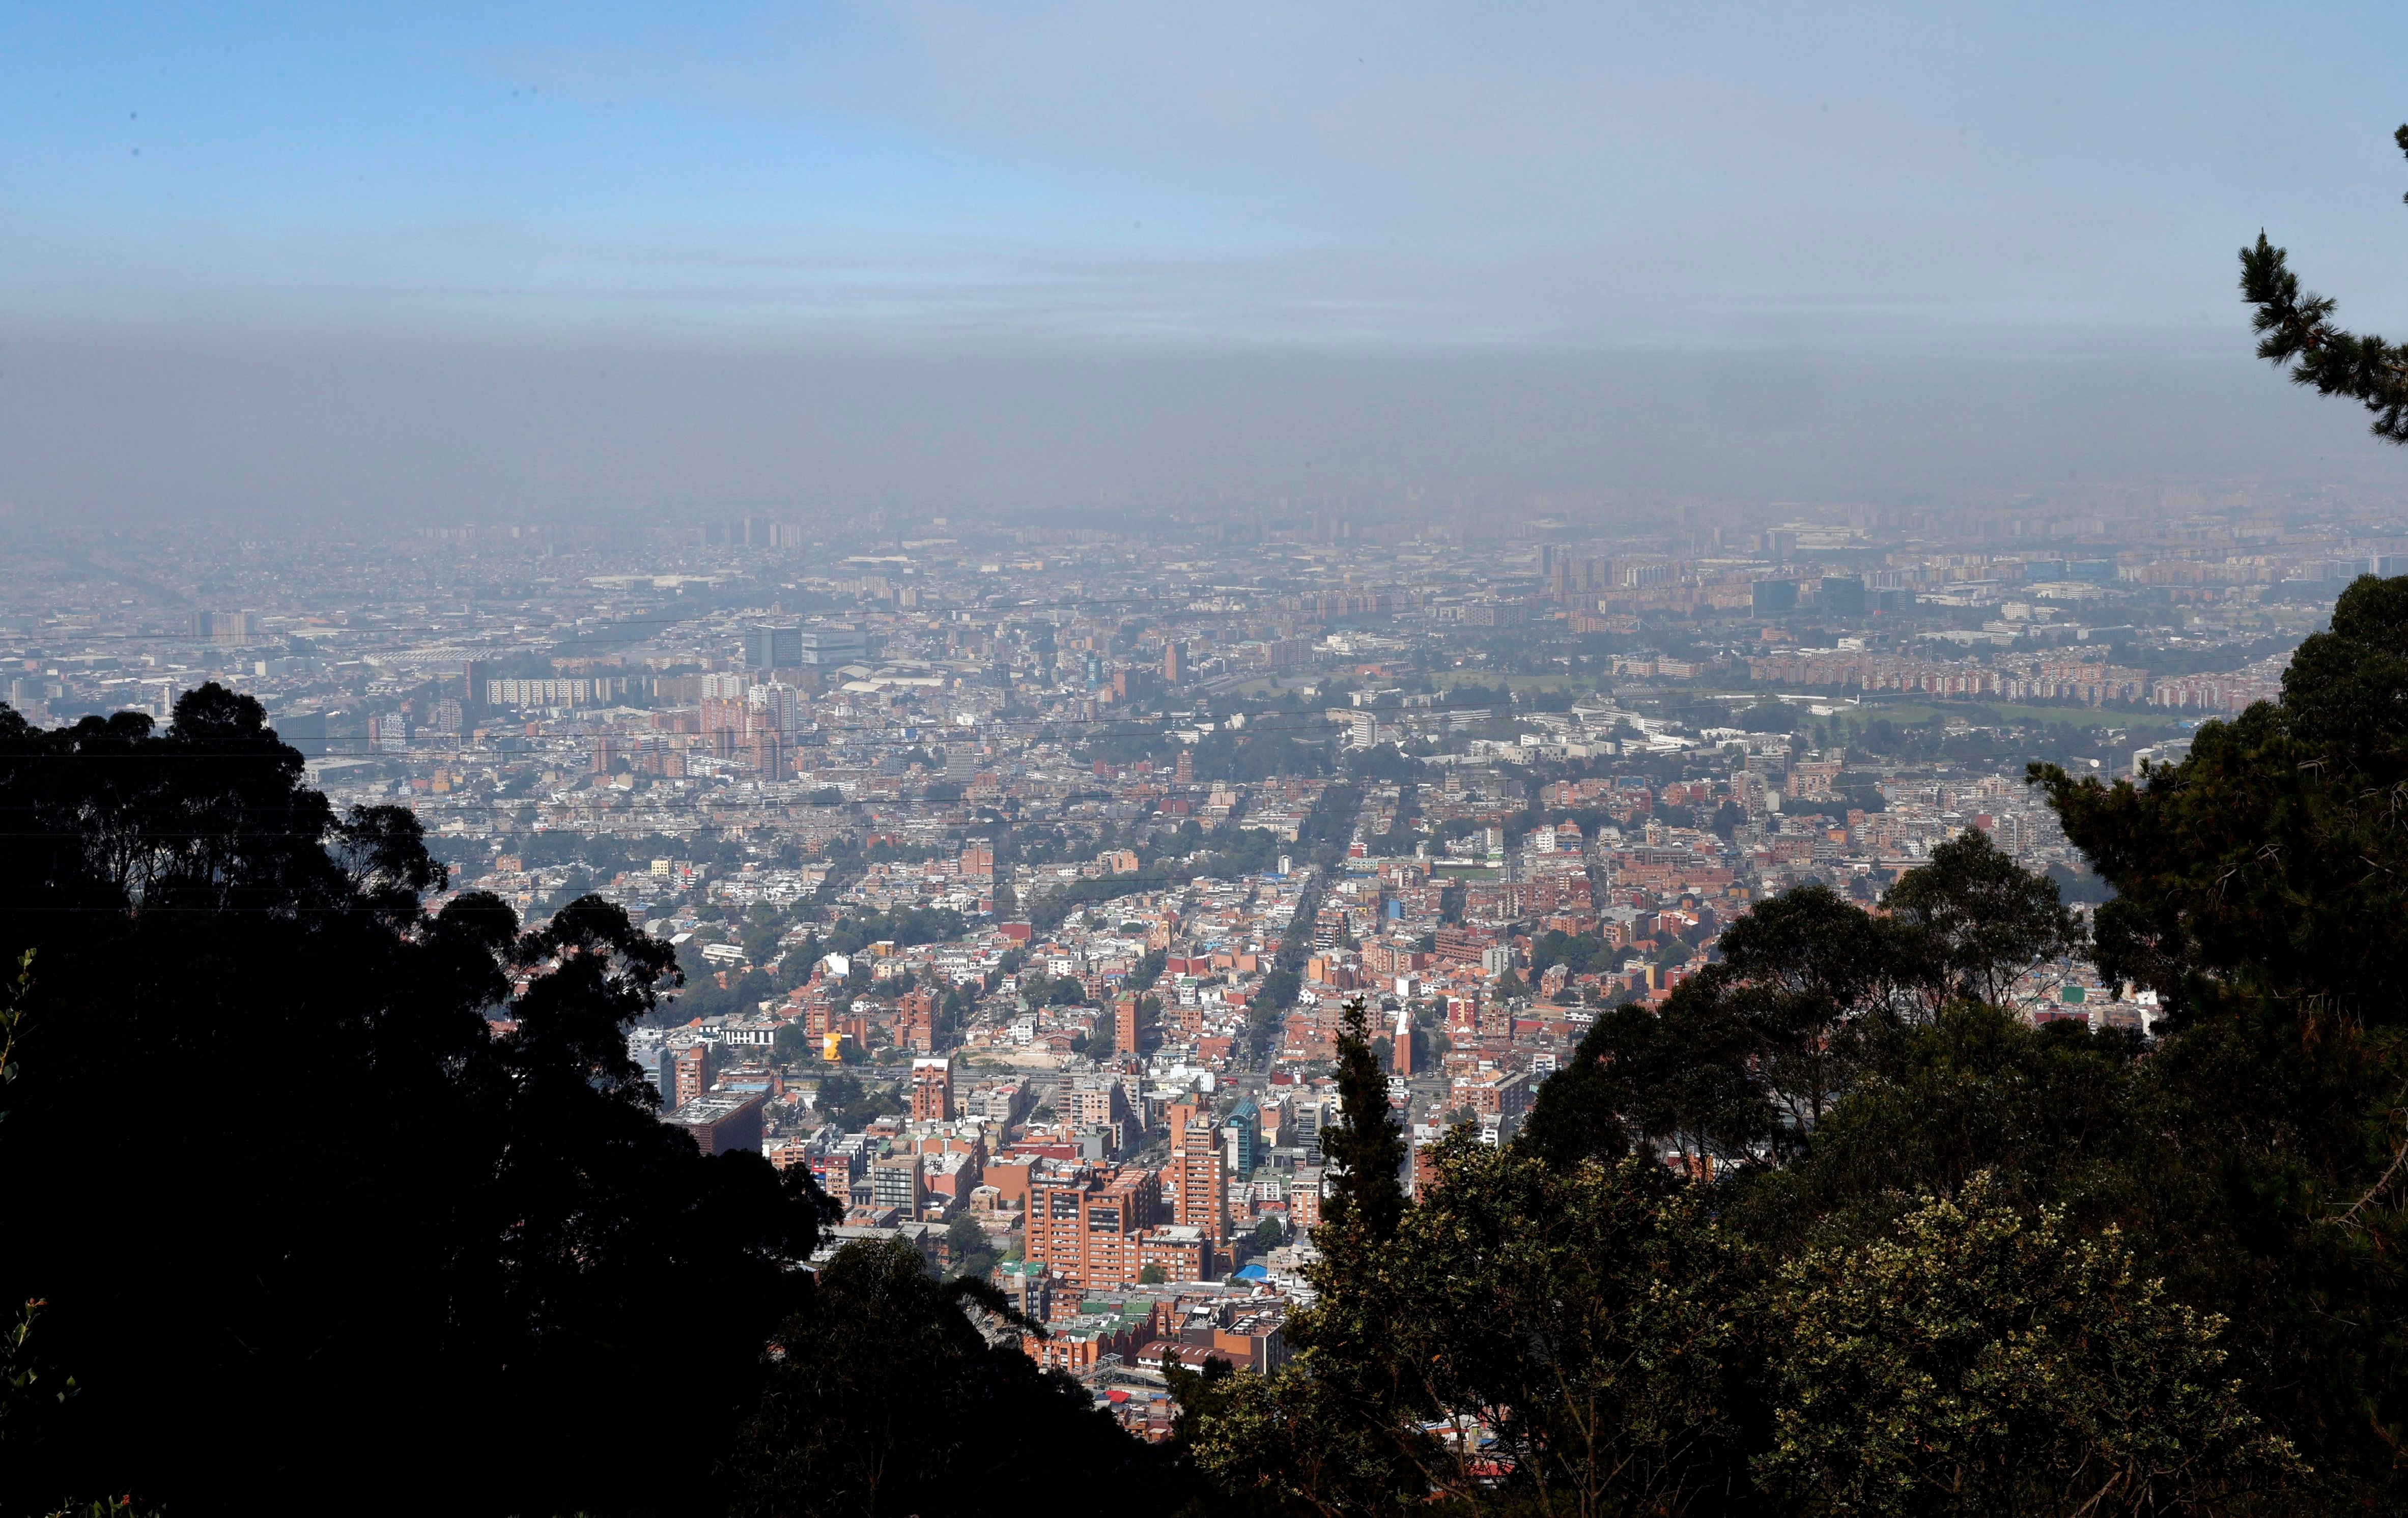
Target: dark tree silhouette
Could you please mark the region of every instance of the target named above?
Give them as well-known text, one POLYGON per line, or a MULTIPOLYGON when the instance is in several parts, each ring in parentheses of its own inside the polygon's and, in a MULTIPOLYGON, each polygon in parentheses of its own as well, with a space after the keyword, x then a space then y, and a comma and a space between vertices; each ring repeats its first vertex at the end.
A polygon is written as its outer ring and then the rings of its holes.
POLYGON ((623 1033, 675 976, 672 953, 596 897, 573 902, 535 933, 491 895, 466 895, 430 915, 420 903, 444 879, 407 809, 337 810, 302 782, 301 755, 277 740, 256 701, 210 685, 183 696, 165 731, 134 713, 44 732, 0 708, 0 945, 35 952, 0 1152, 7 1181, 0 1300, 48 1299, 25 1348, 79 1387, 10 1428, 0 1460, 0 1511, 47 1510, 77 1494, 130 1492, 184 1513, 337 1508, 360 1511, 670 1511, 710 1501, 687 1467, 630 1456, 629 1419, 674 1389, 681 1427, 704 1445, 740 1418, 759 1381, 761 1342, 804 1294, 824 1199, 750 1153, 710 1157, 656 1117, 654 1095, 627 1059, 623 1033))
MULTIPOLYGON (((2258 356, 2288 368, 2288 378, 2323 394, 2358 400, 2374 417, 2371 431, 2390 442, 2408 443, 2408 344, 2393 344, 2376 336, 2354 334, 2337 326, 2332 319, 2336 304, 2331 298, 2302 293, 2298 276, 2288 267, 2286 250, 2272 246, 2262 230, 2254 246, 2241 250, 2241 287, 2244 301, 2254 307, 2253 328, 2261 335, 2258 356)), ((2408 123, 2396 130, 2394 142, 2408 154, 2408 123)))

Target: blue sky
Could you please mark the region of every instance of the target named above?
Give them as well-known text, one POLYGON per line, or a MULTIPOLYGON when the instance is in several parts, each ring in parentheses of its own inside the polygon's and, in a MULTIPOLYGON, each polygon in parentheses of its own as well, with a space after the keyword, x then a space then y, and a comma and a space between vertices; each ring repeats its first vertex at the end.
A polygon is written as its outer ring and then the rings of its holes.
POLYGON ((193 509, 490 514, 1275 498, 1348 489, 1371 498, 1627 487, 1746 497, 1943 500, 2177 478, 2408 482, 2408 456, 2370 443, 2353 409, 2297 393, 2251 358, 2233 252, 2263 225, 2355 324, 2408 327, 2408 170, 2389 135, 2408 114, 2408 7, 2127 3, 1801 5, 1066 0, 678 6, 18 4, 0 7, 0 503, 79 520, 193 509))
POLYGON ((436 2, 403 7, 12 5, 0 14, 0 312, 16 322, 709 332, 771 341, 801 332, 942 340, 1592 346, 1673 343, 2017 347, 2183 341, 2230 326, 2230 250, 2265 223, 2350 310, 2397 315, 2408 292, 2408 170, 2386 138, 2408 107, 2408 12, 2396 6, 1653 6, 1074 3, 493 7, 436 2))

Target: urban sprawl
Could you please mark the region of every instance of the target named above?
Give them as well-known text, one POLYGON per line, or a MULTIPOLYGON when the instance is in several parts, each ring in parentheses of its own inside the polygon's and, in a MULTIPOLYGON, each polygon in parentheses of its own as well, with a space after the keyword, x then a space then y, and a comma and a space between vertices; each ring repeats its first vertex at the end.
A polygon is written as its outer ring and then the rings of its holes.
MULTIPOLYGON (((1079 1377, 1136 1432, 1167 1438, 1164 1363, 1276 1366, 1319 1214, 1340 1010, 1360 998, 1416 1151, 1460 1123, 1499 1142, 1603 1007, 1660 1000, 1715 956, 1718 933, 1757 899, 1814 881, 1869 905, 1937 843, 1972 828, 2085 904, 2101 893, 2022 777, 2034 759, 2111 776, 2180 755, 2197 725, 2277 694, 2287 656, 2353 575, 2408 571, 2408 531, 2347 497, 2232 486, 1942 513, 1579 500, 1445 510, 1325 503, 1007 527, 941 516, 768 519, 642 527, 547 523, 341 534, 45 535, 12 523, 0 695, 38 723, 171 705, 208 680, 255 695, 337 804, 408 804, 460 890, 492 891, 531 919, 596 893, 676 946, 685 983, 629 1037, 669 1124, 811 1173, 844 1214, 826 1240, 909 1238, 939 1269, 983 1271, 1051 1334, 1026 1350, 1079 1377)), ((2032 966, 2017 991, 2025 1016, 2149 1030, 2154 1002, 2068 960, 2032 966)))

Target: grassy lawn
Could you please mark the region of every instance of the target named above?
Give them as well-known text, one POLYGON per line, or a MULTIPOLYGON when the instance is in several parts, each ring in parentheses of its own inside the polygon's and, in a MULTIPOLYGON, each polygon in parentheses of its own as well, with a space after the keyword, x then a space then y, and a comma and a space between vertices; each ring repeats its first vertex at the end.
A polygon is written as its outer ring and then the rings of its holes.
MULTIPOLYGON (((1832 716, 1811 721, 1855 724, 1884 718, 1901 726, 1920 725, 1940 718, 1965 717, 1978 725, 2065 723, 2077 727, 2100 726, 2145 736, 2175 733, 2209 715, 2151 708, 2138 709, 1912 698, 1890 693, 1825 691, 1814 687, 1789 689, 1756 684, 1721 688, 1632 677, 1618 682, 1651 685, 1670 700, 1725 704, 1734 709, 1781 695, 1816 696, 1816 703, 1842 709, 1832 716), (1847 707, 1852 696, 1859 705, 1847 707)), ((1618 680, 1590 671, 1508 675, 1494 670, 1451 669, 1429 672, 1432 684, 1440 692, 1466 685, 1527 691, 1569 692, 1576 696, 1600 692, 1610 695, 1618 680)), ((1268 677, 1238 687, 1232 694, 1255 699, 1279 694, 1268 677)))
POLYGON ((1939 718, 1964 717, 1979 725, 1997 723, 2041 725, 2065 723, 2077 727, 2097 726, 2153 734, 2179 731, 2186 721, 2196 721, 2201 714, 2153 709, 2135 710, 2118 709, 1979 702, 1870 701, 1827 720, 1857 724, 1883 718, 1899 725, 1918 725, 1939 718))
POLYGON ((1906 697, 1894 693, 1828 692, 1813 687, 1785 689, 1758 685, 1741 690, 1710 690, 1672 685, 1667 692, 1683 692, 1697 700, 1713 699, 1737 705, 1779 695, 1814 696, 1816 704, 1838 708, 1833 717, 1811 719, 1821 723, 1860 724, 1882 719, 1901 726, 1920 725, 1941 718, 1962 717, 1979 725, 2065 723, 2075 727, 2099 726, 2136 733, 2173 732, 2206 714, 2153 708, 2135 709, 2063 705, 2034 705, 1976 700, 1953 701, 1906 697), (1859 704, 1846 705, 1852 695, 1859 704))

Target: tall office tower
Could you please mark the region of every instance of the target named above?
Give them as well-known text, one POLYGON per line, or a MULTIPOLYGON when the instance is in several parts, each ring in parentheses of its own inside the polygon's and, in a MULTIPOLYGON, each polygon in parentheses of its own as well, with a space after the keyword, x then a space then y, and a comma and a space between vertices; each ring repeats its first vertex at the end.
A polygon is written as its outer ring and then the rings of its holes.
POLYGON ((802 634, 798 628, 755 625, 745 630, 743 644, 746 667, 750 672, 796 667, 802 663, 802 634))
POLYGON ((1865 582, 1860 576, 1825 576, 1820 582, 1820 593, 1824 609, 1829 614, 1853 618, 1864 616, 1868 609, 1868 596, 1865 582))
POLYGON ((792 635, 796 638, 797 663, 803 666, 831 666, 863 661, 867 655, 866 634, 857 628, 823 627, 795 631, 792 635))
POLYGON ((745 751, 753 772, 765 779, 785 779, 791 766, 794 751, 766 723, 750 730, 746 735, 745 751))
POLYGON ((1221 1130, 1221 1138, 1226 1159, 1226 1174, 1242 1180, 1252 1176, 1259 1159, 1260 1112, 1250 1097, 1242 1097, 1221 1130))
POLYGON ((1776 615, 1795 610, 1799 601, 1798 585, 1794 580, 1760 580, 1751 584, 1751 609, 1754 615, 1762 616, 1776 615))
POLYGON ((1185 650, 1182 642, 1172 641, 1166 646, 1163 667, 1163 677, 1166 683, 1175 685, 1182 682, 1186 677, 1185 650))

